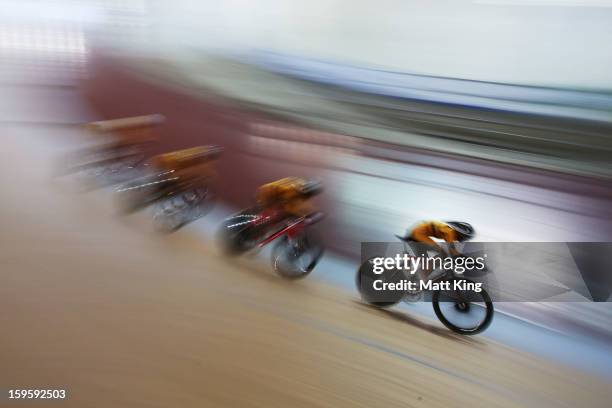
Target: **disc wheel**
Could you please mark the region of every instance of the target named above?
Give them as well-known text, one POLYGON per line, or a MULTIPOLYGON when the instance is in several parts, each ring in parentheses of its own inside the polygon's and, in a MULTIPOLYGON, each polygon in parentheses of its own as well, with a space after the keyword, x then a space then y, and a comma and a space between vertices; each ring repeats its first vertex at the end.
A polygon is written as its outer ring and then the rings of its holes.
POLYGON ((376 290, 377 285, 376 281, 380 280, 385 283, 397 283, 403 279, 403 274, 398 270, 393 269, 389 270, 384 270, 380 275, 374 272, 373 258, 363 263, 357 272, 356 277, 356 285, 363 301, 374 306, 383 308, 392 306, 398 303, 405 297, 405 291, 392 291, 386 290, 382 291, 376 290))

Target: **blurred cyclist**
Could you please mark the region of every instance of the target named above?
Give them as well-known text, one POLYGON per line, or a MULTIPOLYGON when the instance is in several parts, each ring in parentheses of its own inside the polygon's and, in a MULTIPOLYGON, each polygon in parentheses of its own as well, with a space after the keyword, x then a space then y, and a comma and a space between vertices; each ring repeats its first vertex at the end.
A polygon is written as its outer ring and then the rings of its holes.
POLYGON ((90 140, 93 144, 70 153, 64 157, 58 167, 58 175, 81 174, 86 188, 100 187, 105 185, 121 183, 141 176, 143 172, 143 163, 146 156, 147 146, 157 141, 157 130, 164 120, 162 115, 148 115, 144 116, 94 122, 86 124, 84 128, 93 136, 90 140))
MULTIPOLYGON (((464 242, 473 238, 475 234, 475 230, 470 224, 465 222, 451 221, 442 222, 438 221, 422 221, 411 228, 407 233, 403 240, 408 243, 412 242, 424 244, 412 248, 416 256, 421 256, 428 257, 428 250, 433 249, 437 256, 446 257, 444 256, 459 257, 463 256, 455 247, 455 242, 464 242), (432 238, 443 239, 448 245, 448 253, 437 243, 432 238)), ((423 267, 420 273, 420 279, 433 278, 431 269, 423 267)))
POLYGON ((451 221, 442 222, 438 221, 423 221, 414 226, 407 234, 404 240, 431 245, 439 254, 446 254, 446 251, 431 238, 443 239, 449 246, 449 255, 454 256, 459 256, 463 255, 455 248, 455 242, 464 242, 473 238, 475 234, 475 230, 470 224, 465 222, 451 221))
POLYGON ((257 191, 256 199, 263 212, 271 213, 271 221, 274 223, 303 217, 308 218, 313 217, 320 214, 312 204, 311 198, 322 192, 323 188, 321 183, 314 180, 310 180, 294 177, 288 177, 260 186, 257 191))
POLYGON ((202 191, 206 191, 212 179, 216 176, 215 165, 215 160, 219 158, 223 149, 216 146, 198 146, 190 148, 154 156, 150 161, 151 165, 156 171, 162 172, 159 174, 161 180, 168 181, 171 183, 163 186, 162 191, 167 195, 173 195, 183 194, 183 198, 187 203, 191 200, 202 198, 198 196, 202 191))
POLYGON ((86 124, 85 129, 107 142, 93 149, 96 154, 108 154, 110 159, 117 158, 136 153, 140 153, 144 146, 157 141, 158 137, 155 131, 157 127, 164 123, 165 119, 161 114, 141 116, 94 122, 86 124))
POLYGON ((160 202, 163 211, 174 212, 188 206, 198 205, 209 198, 209 184, 215 175, 214 160, 219 157, 222 149, 214 146, 200 146, 155 156, 149 160, 148 175, 132 180, 117 190, 120 207, 123 212, 128 213, 139 210, 156 203, 160 202))

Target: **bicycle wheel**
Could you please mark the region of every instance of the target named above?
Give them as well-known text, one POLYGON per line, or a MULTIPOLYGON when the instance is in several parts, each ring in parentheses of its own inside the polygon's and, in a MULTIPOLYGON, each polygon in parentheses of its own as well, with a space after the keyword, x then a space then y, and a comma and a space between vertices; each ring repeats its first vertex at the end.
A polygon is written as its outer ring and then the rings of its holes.
POLYGON ((405 296, 405 291, 376 290, 376 286, 375 282, 379 281, 387 283, 399 283, 404 276, 398 270, 386 270, 381 274, 374 273, 372 261, 374 259, 369 259, 363 263, 357 272, 356 277, 356 285, 363 301, 374 306, 383 308, 390 307, 400 302, 405 296))
POLYGON ((230 256, 238 256, 254 248, 257 244, 260 230, 257 226, 252 226, 252 221, 257 219, 258 215, 254 212, 252 213, 247 210, 243 212, 233 216, 225 220, 217 232, 216 239, 220 248, 225 255, 230 256))
POLYGON ((211 209, 211 196, 206 188, 199 188, 186 191, 181 194, 176 194, 171 196, 165 200, 160 201, 156 206, 154 218, 154 228, 161 233, 171 233, 204 216, 211 209))
POLYGON ((153 223, 155 230, 161 233, 171 233, 179 229, 186 224, 187 220, 185 213, 188 211, 188 205, 178 197, 171 197, 158 203, 157 204, 155 213, 153 219, 153 223))
POLYGON ((448 280, 450 289, 434 291, 432 297, 432 305, 435 313, 438 318, 446 327, 455 332, 464 335, 474 335, 483 332, 489 326, 492 321, 494 310, 493 304, 489 295, 483 288, 478 292, 474 290, 471 286, 475 282, 465 279, 452 279, 448 280), (460 284, 455 285, 455 282, 465 282, 468 284, 460 284))
POLYGON ((323 247, 314 240, 305 237, 298 243, 290 243, 287 237, 283 237, 275 246, 272 253, 272 259, 274 270, 281 276, 288 279, 300 279, 306 277, 315 267, 323 253, 323 247))

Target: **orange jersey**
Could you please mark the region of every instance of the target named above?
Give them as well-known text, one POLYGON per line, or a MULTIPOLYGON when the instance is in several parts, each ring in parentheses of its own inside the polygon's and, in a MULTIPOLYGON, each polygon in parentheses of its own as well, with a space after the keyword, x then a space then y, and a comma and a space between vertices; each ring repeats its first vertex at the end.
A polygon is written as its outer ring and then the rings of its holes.
POLYGON ((303 182, 301 179, 293 177, 289 177, 265 184, 259 187, 256 197, 258 202, 262 205, 267 205, 280 202, 290 201, 299 197, 299 188, 303 182))
POLYGON ((158 155, 150 159, 152 164, 162 170, 168 171, 197 166, 210 163, 211 160, 208 156, 208 152, 210 151, 210 147, 206 146, 199 146, 158 155))
POLYGON ((146 115, 144 116, 132 117, 117 119, 92 122, 85 125, 86 129, 91 131, 96 134, 105 135, 112 134, 115 139, 112 144, 118 147, 151 143, 158 140, 158 136, 155 129, 164 123, 165 119, 162 115, 146 115))
POLYGON ((303 179, 294 177, 288 177, 273 182, 262 185, 258 190, 256 196, 258 203, 263 206, 279 205, 286 213, 296 216, 304 216, 314 211, 308 200, 303 198, 302 194, 300 194, 300 190, 305 181, 303 179))
POLYGON ((162 154, 153 157, 150 161, 155 168, 164 172, 168 172, 172 171, 172 177, 176 177, 179 183, 185 186, 193 183, 200 184, 206 184, 212 179, 216 177, 214 157, 209 154, 211 150, 211 146, 199 146, 162 154))
POLYGON ((442 239, 446 242, 450 243, 458 241, 458 233, 451 227, 444 223, 436 221, 425 221, 415 226, 412 231, 410 237, 417 242, 435 244, 431 237, 442 239))

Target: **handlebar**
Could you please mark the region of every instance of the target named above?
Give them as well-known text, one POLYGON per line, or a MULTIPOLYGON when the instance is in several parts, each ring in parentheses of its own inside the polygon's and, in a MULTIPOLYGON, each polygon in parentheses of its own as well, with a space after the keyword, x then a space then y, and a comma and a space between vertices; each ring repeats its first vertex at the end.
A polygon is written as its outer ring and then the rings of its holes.
POLYGON ((310 216, 304 217, 304 223, 307 227, 308 226, 312 225, 322 220, 326 215, 323 211, 319 211, 310 216))

